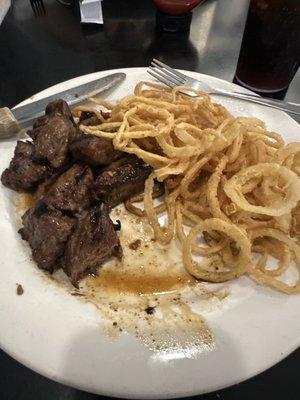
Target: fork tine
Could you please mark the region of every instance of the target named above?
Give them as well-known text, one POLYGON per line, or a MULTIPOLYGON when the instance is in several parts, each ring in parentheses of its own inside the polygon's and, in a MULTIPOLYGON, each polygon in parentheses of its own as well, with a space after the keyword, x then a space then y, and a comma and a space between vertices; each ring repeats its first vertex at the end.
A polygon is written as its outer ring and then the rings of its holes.
POLYGON ((39 12, 39 16, 42 16, 43 15, 43 11, 41 6, 41 2, 39 0, 37 1, 37 5, 39 12))
POLYGON ((169 66, 154 58, 153 61, 155 63, 159 66, 166 69, 167 70, 172 73, 176 75, 177 75, 177 77, 181 78, 185 80, 186 80, 187 77, 183 74, 170 67, 169 66))
POLYGON ((166 75, 173 80, 177 85, 181 85, 185 84, 185 80, 184 79, 177 76, 176 74, 172 73, 156 64, 153 60, 151 63, 151 66, 158 70, 165 75, 166 75))
POLYGON ((43 0, 40 0, 41 10, 42 8, 42 14, 45 15, 46 13, 46 11, 44 5, 43 0))
POLYGON ((30 2, 32 9, 34 13, 35 14, 36 14, 34 2, 33 0, 30 0, 30 2))
POLYGON ((162 68, 158 66, 154 63, 152 61, 151 66, 153 67, 158 71, 159 71, 166 76, 172 79, 177 85, 181 85, 185 83, 185 81, 183 79, 179 78, 175 75, 162 68))
POLYGON ((35 0, 33 0, 33 2, 35 10, 35 16, 39 17, 40 15, 40 10, 38 2, 35 0))
POLYGON ((38 6, 36 2, 32 3, 34 4, 34 12, 36 17, 40 16, 39 15, 39 10, 38 6))
POLYGON ((40 12, 40 16, 44 15, 43 4, 41 0, 38 0, 38 3, 40 12))
POLYGON ((163 78, 168 79, 172 82, 171 83, 177 86, 181 85, 182 84, 181 81, 175 79, 172 75, 167 73, 167 72, 159 67, 154 67, 156 68, 150 67, 149 68, 150 70, 163 78))
POLYGON ((30 3, 35 16, 38 17, 45 15, 46 11, 42 0, 30 0, 30 3))
POLYGON ((36 15, 39 16, 40 16, 40 10, 39 5, 37 1, 34 1, 34 3, 36 10, 36 15))
POLYGON ((160 77, 162 76, 155 74, 157 73, 152 70, 147 70, 148 73, 152 76, 159 81, 163 83, 171 88, 172 88, 176 85, 173 84, 163 77, 160 77))

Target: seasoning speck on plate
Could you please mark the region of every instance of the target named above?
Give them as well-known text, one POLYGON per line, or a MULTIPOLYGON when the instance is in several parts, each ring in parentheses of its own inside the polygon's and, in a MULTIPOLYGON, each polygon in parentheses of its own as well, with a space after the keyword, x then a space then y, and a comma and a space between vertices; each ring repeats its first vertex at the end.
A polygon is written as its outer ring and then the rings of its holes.
POLYGON ((146 308, 145 311, 147 314, 152 315, 154 313, 155 309, 155 307, 152 307, 150 306, 146 308))
POLYGON ((17 295, 23 295, 24 291, 23 286, 21 284, 17 284, 17 291, 16 289, 17 295))
POLYGON ((141 241, 142 240, 138 239, 129 244, 129 248, 133 250, 138 250, 141 245, 141 241))

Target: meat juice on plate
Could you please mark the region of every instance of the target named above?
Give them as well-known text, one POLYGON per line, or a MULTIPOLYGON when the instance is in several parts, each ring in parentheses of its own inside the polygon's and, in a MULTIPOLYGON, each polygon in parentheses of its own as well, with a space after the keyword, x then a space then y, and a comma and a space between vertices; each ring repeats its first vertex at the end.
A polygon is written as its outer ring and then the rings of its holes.
MULTIPOLYGON (((127 333, 132 334, 148 348, 153 351, 170 356, 195 357, 202 352, 214 349, 214 340, 209 325, 201 314, 207 314, 221 307, 228 293, 223 290, 212 292, 206 290, 204 286, 184 271, 181 259, 181 251, 179 242, 175 239, 168 245, 161 245, 154 240, 152 229, 146 219, 132 215, 121 204, 112 211, 111 216, 113 221, 122 220, 120 239, 123 250, 123 258, 121 262, 114 258, 109 260, 100 267, 97 275, 92 275, 80 281, 78 290, 73 287, 61 269, 52 275, 51 280, 55 282, 75 296, 78 301, 90 302, 95 305, 101 317, 100 327, 103 334, 110 340, 116 340, 120 334, 127 333)), ((34 196, 27 194, 21 194, 16 197, 16 204, 19 216, 35 201, 34 196)))
POLYGON ((99 271, 99 275, 88 277, 80 282, 80 292, 85 294, 86 300, 92 302, 99 310, 104 320, 103 329, 109 337, 116 336, 121 332, 128 332, 133 334, 152 350, 168 353, 181 353, 186 357, 195 356, 205 350, 211 350, 214 346, 213 336, 206 321, 199 313, 199 309, 208 312, 221 306, 223 298, 227 296, 224 291, 210 293, 192 277, 186 273, 182 265, 180 245, 176 240, 164 246, 154 241, 152 229, 146 219, 138 217, 127 212, 123 206, 118 206, 112 213, 112 220, 120 219, 122 223, 120 239, 123 250, 123 260, 118 262, 111 260, 105 263, 99 271), (193 308, 193 303, 198 306, 197 313, 193 308), (138 242, 137 246, 131 244, 138 242))

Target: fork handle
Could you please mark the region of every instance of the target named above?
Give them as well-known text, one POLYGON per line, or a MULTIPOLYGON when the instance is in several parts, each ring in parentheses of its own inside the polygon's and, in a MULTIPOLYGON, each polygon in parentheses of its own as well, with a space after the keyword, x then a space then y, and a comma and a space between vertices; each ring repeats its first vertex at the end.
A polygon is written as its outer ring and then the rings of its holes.
POLYGON ((245 94, 239 93, 230 92, 223 90, 219 89, 215 91, 211 94, 222 95, 227 97, 236 98, 242 100, 248 101, 266 106, 284 111, 293 114, 300 116, 300 104, 295 103, 291 103, 285 102, 281 100, 278 100, 253 96, 245 94))

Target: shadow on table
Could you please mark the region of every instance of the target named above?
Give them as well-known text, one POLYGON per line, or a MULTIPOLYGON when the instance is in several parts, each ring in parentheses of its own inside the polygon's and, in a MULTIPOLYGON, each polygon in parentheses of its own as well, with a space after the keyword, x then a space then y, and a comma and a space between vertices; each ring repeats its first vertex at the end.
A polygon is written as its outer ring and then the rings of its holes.
POLYGON ((148 66, 153 58, 156 58, 175 68, 190 70, 197 70, 198 60, 198 54, 197 50, 190 40, 189 37, 189 31, 180 33, 170 33, 157 30, 156 31, 145 55, 145 66, 148 66))

